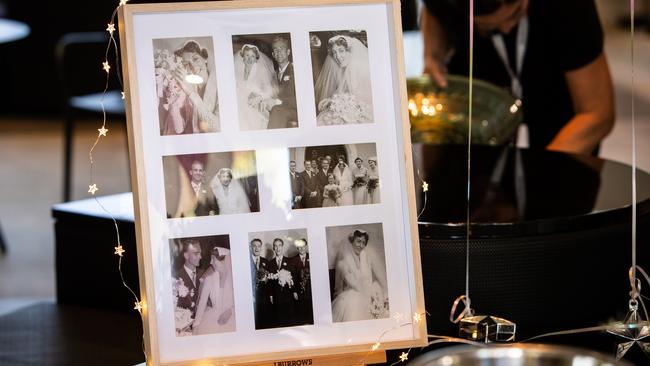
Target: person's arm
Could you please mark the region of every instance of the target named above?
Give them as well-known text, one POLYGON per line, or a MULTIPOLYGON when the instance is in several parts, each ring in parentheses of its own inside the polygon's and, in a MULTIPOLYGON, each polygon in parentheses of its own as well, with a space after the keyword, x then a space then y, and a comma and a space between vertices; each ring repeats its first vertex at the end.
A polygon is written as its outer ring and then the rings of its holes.
POLYGON ((431 75, 435 82, 444 88, 447 84, 446 76, 447 74, 446 60, 450 51, 450 47, 446 32, 439 21, 430 12, 425 5, 421 12, 420 26, 423 40, 423 46, 424 68, 423 73, 431 75))
POLYGON ((590 154, 613 128, 615 116, 615 112, 612 82, 604 53, 601 53, 594 61, 578 69, 565 72, 565 77, 572 100, 575 112, 575 116, 562 128, 547 147, 547 149, 572 153, 590 154))

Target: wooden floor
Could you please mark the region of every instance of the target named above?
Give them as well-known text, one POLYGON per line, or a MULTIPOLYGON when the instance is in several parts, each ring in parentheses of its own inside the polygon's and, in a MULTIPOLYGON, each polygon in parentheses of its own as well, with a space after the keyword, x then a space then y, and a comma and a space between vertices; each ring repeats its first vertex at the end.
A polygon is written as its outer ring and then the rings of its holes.
MULTIPOLYGON (((3 302, 13 307, 20 303, 20 299, 53 298, 55 293, 54 264, 53 222, 50 211, 52 205, 62 201, 62 181, 63 147, 62 123, 54 119, 21 118, 0 118, 0 170, 2 178, 0 186, 0 223, 9 252, 0 258, 0 306, 3 302)), ((101 195, 129 191, 128 164, 124 123, 109 123, 107 137, 97 149, 95 157, 97 166, 96 175, 101 195)), ((73 200, 87 197, 89 174, 88 152, 99 127, 99 121, 81 121, 74 136, 74 181, 73 200)), ((83 253, 79 253, 79 271, 87 273, 93 270, 84 267, 83 253)), ((93 238, 89 236, 88 241, 92 245, 93 238)))
MULTIPOLYGON (((8 254, 0 257, 0 313, 16 308, 35 299, 53 299, 55 293, 54 264, 53 222, 50 211, 52 205, 61 201, 62 193, 62 167, 63 161, 62 122, 56 119, 2 117, 0 124, 0 222, 9 250, 8 254)), ((629 68, 629 38, 625 32, 615 32, 608 35, 606 46, 616 88, 617 108, 617 123, 613 132, 603 143, 601 156, 615 160, 629 163, 631 159, 630 118, 631 82, 629 68)), ((124 123, 109 122, 109 132, 96 151, 96 181, 100 188, 99 194, 110 194, 130 190, 128 170, 124 123)), ((650 172, 650 67, 650 36, 645 32, 637 38, 636 102, 638 126, 638 146, 639 166, 650 172)), ((96 136, 100 120, 81 122, 75 136, 74 190, 73 198, 88 198, 89 170, 88 151, 96 136)), ((78 270, 85 275, 92 275, 92 269, 84 266, 83 253, 79 253, 78 270)), ((88 237, 88 244, 92 246, 93 238, 88 237)))

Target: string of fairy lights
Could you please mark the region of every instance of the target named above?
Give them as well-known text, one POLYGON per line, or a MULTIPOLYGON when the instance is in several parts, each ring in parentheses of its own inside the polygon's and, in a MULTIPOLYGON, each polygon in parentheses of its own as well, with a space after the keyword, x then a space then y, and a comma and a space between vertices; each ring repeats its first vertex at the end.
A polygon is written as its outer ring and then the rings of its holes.
MULTIPOLYGON (((108 91, 111 78, 111 71, 112 67, 109 61, 109 54, 112 49, 115 55, 115 67, 118 71, 115 73, 121 87, 123 90, 124 86, 119 71, 119 50, 114 34, 116 30, 115 21, 119 8, 127 4, 129 0, 121 0, 111 15, 110 21, 107 25, 106 31, 109 35, 109 39, 103 61, 101 65, 102 70, 106 72, 106 81, 100 102, 102 111, 102 122, 97 135, 89 151, 90 175, 90 183, 88 187, 88 191, 93 197, 95 201, 101 208, 111 219, 114 225, 116 240, 116 245, 114 248, 114 253, 118 258, 118 270, 122 284, 131 294, 134 299, 134 310, 138 311, 143 322, 145 321, 143 311, 146 307, 146 305, 127 283, 122 272, 122 264, 126 251, 121 243, 120 236, 120 231, 116 220, 110 211, 101 203, 96 194, 100 189, 98 185, 95 181, 94 172, 96 165, 93 156, 93 154, 103 138, 107 137, 108 132, 107 123, 107 116, 104 103, 104 98, 108 91)), ((369 352, 377 352, 381 347, 381 340, 392 331, 405 326, 422 323, 425 314, 416 312, 411 317, 412 321, 399 324, 383 332, 377 341, 370 348, 369 352)), ((393 363, 393 365, 407 361, 411 349, 400 354, 397 362, 393 363)), ((406 317, 398 312, 392 316, 398 322, 400 322, 406 317)), ((422 188, 425 193, 428 191, 428 182, 421 180, 422 188)), ((122 90, 121 95, 122 99, 125 100, 125 94, 122 90)), ((365 356, 360 362, 364 363, 365 356)), ((426 205, 426 193, 425 195, 425 207, 426 205)), ((145 360, 147 356, 145 351, 145 360)))
MULTIPOLYGON (((90 173, 90 181, 88 191, 100 207, 113 221, 115 231, 116 243, 113 254, 118 257, 118 270, 122 284, 134 298, 134 310, 138 311, 143 322, 146 305, 127 283, 122 272, 122 261, 127 253, 120 241, 120 232, 116 219, 95 194, 101 189, 95 181, 94 171, 96 166, 93 155, 103 138, 106 138, 109 131, 107 127, 107 115, 104 106, 104 98, 108 90, 113 66, 117 70, 115 74, 122 89, 124 88, 120 73, 119 50, 114 34, 116 30, 115 21, 119 8, 127 4, 128 0, 120 0, 111 17, 106 29, 109 39, 101 68, 106 74, 106 82, 101 101, 102 113, 102 122, 97 135, 89 151, 90 173), (114 64, 108 61, 111 49, 114 53, 114 64)), ((630 311, 634 310, 635 315, 639 303, 642 305, 647 322, 648 317, 640 290, 641 286, 638 272, 650 283, 649 275, 636 263, 637 244, 636 239, 636 137, 634 94, 634 0, 630 0, 631 38, 632 98, 632 252, 632 265, 629 272, 630 286, 630 311)), ((467 183, 466 254, 465 293, 457 298, 452 307, 450 320, 456 323, 464 317, 473 315, 469 293, 470 253, 470 230, 471 154, 472 93, 473 79, 473 33, 474 0, 469 0, 470 27, 469 95, 467 183), (461 301, 465 306, 458 317, 454 319, 456 308, 461 301)), ((375 343, 371 345, 367 355, 380 350, 383 338, 391 332, 404 326, 420 324, 428 314, 417 312, 411 315, 408 322, 404 322, 406 315, 396 312, 392 317, 396 322, 395 326, 384 331, 375 343)), ((607 331, 615 334, 616 329, 630 330, 633 325, 626 320, 615 327, 608 325, 549 333, 527 339, 523 342, 556 335, 574 334, 597 331, 607 331)), ((466 339, 428 334, 428 346, 443 343, 452 343, 467 344, 484 348, 486 344, 466 339)), ((416 171, 424 197, 421 211, 417 215, 418 219, 424 212, 427 204, 429 185, 416 171)), ((411 349, 400 353, 397 361, 392 363, 391 366, 408 361, 411 349)), ((124 101, 125 95, 122 90, 121 96, 124 101)), ((638 343, 638 338, 631 341, 638 343)), ((360 362, 364 363, 365 356, 360 362)))

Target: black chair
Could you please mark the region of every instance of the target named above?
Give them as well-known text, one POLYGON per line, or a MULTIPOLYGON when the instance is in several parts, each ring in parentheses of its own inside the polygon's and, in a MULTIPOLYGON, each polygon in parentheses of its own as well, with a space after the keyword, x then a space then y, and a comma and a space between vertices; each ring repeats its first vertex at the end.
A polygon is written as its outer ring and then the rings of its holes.
POLYGON ((4 237, 2 232, 2 228, 0 226, 0 255, 2 255, 6 254, 7 250, 6 243, 5 245, 4 237))
MULTIPOLYGON (((102 93, 106 85, 106 75, 101 66, 104 61, 108 42, 108 34, 104 32, 82 32, 65 34, 57 43, 55 54, 61 91, 61 109, 65 117, 64 126, 64 164, 63 187, 63 201, 69 201, 71 194, 72 170, 72 141, 76 118, 82 115, 90 115, 102 117, 102 98, 108 119, 117 118, 124 120, 125 111, 121 93, 113 75, 110 81, 109 90, 106 94, 102 93)), ((112 73, 119 72, 112 58, 108 60, 113 66, 112 73)))

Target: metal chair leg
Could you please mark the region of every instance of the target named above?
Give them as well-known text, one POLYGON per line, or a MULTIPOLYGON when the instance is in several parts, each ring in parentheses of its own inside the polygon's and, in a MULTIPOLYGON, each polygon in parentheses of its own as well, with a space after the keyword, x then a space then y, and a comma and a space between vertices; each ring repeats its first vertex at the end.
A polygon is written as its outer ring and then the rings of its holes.
POLYGON ((1 226, 0 229, 0 255, 3 255, 7 253, 7 248, 2 231, 1 226))
POLYGON ((65 121, 64 130, 64 161, 63 184, 63 201, 66 202, 70 200, 71 196, 72 174, 73 133, 74 127, 74 118, 71 111, 68 111, 65 121))

